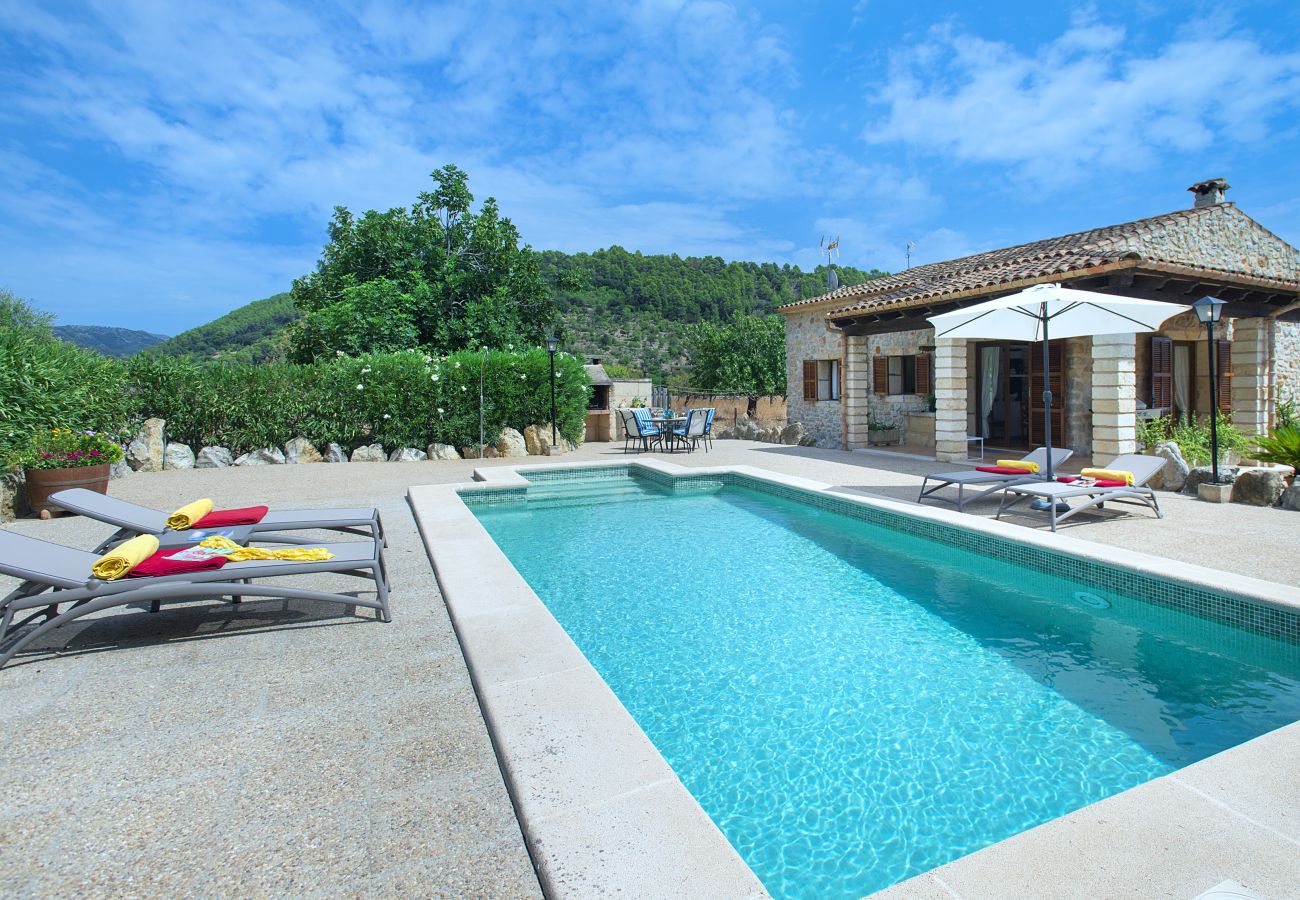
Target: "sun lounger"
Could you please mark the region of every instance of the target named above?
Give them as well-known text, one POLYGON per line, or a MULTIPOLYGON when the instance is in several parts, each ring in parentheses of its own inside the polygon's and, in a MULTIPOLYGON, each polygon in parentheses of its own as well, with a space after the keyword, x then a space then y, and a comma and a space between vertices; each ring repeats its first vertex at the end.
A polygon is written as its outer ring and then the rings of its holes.
MULTIPOLYGON (((98 552, 137 534, 168 534, 167 521, 168 515, 155 509, 85 489, 75 488, 55 493, 49 498, 50 502, 70 512, 116 526, 119 530, 95 548, 98 552)), ((333 509, 271 510, 261 521, 250 527, 251 539, 266 542, 301 543, 304 539, 296 536, 275 534, 275 532, 320 529, 373 537, 386 547, 386 542, 378 511, 373 508, 333 509)))
MULTIPOLYGON (((983 472, 971 469, 955 472, 926 475, 917 502, 920 503, 927 499, 954 503, 959 511, 964 511, 964 505, 998 491, 1011 484, 1044 482, 1046 476, 1041 472, 1046 466, 1046 448, 1039 448, 1022 457, 1021 461, 1035 463, 1040 467, 1040 474, 1025 473, 1017 475, 983 472), (953 485, 958 489, 956 499, 943 496, 934 496, 937 491, 953 485), (974 495, 966 493, 967 488, 980 489, 974 495), (929 481, 938 482, 927 489, 929 481)), ((1061 448, 1051 448, 1053 465, 1057 466, 1072 456, 1072 450, 1061 448)))
POLYGON ((273 560, 229 562, 220 569, 173 575, 104 581, 93 578, 91 568, 99 555, 0 529, 0 573, 20 580, 19 586, 0 601, 0 668, 26 645, 46 633, 92 613, 127 604, 146 603, 156 610, 161 604, 198 599, 253 596, 286 599, 316 600, 377 609, 381 621, 391 622, 388 604, 389 584, 377 539, 320 545, 334 555, 333 560, 308 562, 273 560), (335 593, 263 583, 261 579, 329 573, 347 575, 374 581, 376 596, 374 600, 347 593, 335 593))
POLYGON ((1005 487, 997 518, 1004 512, 1027 500, 1045 500, 1053 533, 1059 523, 1086 509, 1101 508, 1107 503, 1122 503, 1144 506, 1153 510, 1158 518, 1164 518, 1154 493, 1146 484, 1164 467, 1164 458, 1137 454, 1129 454, 1114 458, 1104 469, 1132 472, 1134 479, 1133 485, 1108 487, 1061 482, 1021 483, 1005 487), (1081 498, 1085 501, 1069 507, 1070 500, 1081 498), (1058 503, 1069 506, 1067 511, 1058 511, 1058 503))

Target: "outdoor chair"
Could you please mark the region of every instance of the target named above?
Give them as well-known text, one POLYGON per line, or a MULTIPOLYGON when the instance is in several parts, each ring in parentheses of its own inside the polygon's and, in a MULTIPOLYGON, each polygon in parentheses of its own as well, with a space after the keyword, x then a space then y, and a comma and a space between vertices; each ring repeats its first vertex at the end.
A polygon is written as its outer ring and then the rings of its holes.
POLYGON ((700 442, 705 432, 706 415, 705 410, 692 408, 688 410, 686 419, 682 425, 673 429, 674 442, 693 451, 698 448, 700 442))
MULTIPOLYGON (((155 509, 82 488, 74 488, 50 495, 50 502, 70 512, 116 526, 119 530, 95 548, 96 553, 137 534, 151 534, 157 536, 169 533, 167 525, 168 515, 155 509)), ((320 529, 372 537, 382 546, 387 546, 378 510, 373 508, 334 509, 272 510, 259 522, 249 527, 251 539, 265 542, 302 543, 302 538, 272 532, 320 529)))
POLYGON ((997 516, 1026 500, 1044 500, 1049 514, 1051 529, 1055 533, 1058 524, 1080 512, 1095 507, 1101 509, 1108 502, 1144 506, 1154 511, 1158 519, 1163 517, 1153 490, 1145 485, 1164 467, 1165 458, 1138 454, 1126 454, 1116 458, 1103 468, 1110 470, 1131 472, 1134 484, 1119 486, 1085 485, 1060 481, 1018 484, 1006 486, 997 516), (1081 498, 1085 501, 1075 506, 1069 506, 1068 500, 1081 498), (1069 507, 1063 512, 1058 509, 1058 503, 1069 507))
POLYGON ((701 439, 707 453, 713 443, 712 430, 712 426, 715 416, 716 409, 711 407, 705 410, 705 417, 704 430, 701 439))
POLYGON ((145 603, 156 611, 162 604, 208 598, 241 598, 246 596, 323 601, 378 610, 380 621, 391 622, 388 601, 390 587, 378 539, 322 544, 335 558, 323 561, 255 560, 225 563, 221 568, 181 574, 104 581, 94 578, 90 569, 100 555, 0 529, 0 573, 20 580, 18 586, 0 601, 0 668, 6 664, 26 645, 49 632, 91 614, 117 606, 145 603), (376 596, 374 600, 347 593, 336 593, 252 582, 257 579, 328 573, 352 576, 374 581, 376 596))
POLYGON ((644 450, 649 451, 653 443, 657 441, 663 441, 665 437, 663 430, 653 422, 650 410, 643 407, 633 409, 632 414, 637 425, 638 433, 644 450))
MULTIPOLYGON (((974 470, 933 474, 925 476, 917 502, 920 503, 927 499, 954 503, 959 511, 963 511, 966 504, 1001 490, 1010 484, 1045 482, 1046 448, 1038 448, 1022 458, 1022 462, 1036 463, 1040 469, 1040 473, 1009 474, 985 472, 974 470), (935 496, 935 492, 954 485, 957 489, 956 499, 945 496, 935 496), (966 488, 980 488, 974 495, 966 495, 966 488), (934 486, 927 488, 928 481, 937 481, 934 486)), ((1054 467, 1072 456, 1073 451, 1062 448, 1052 448, 1051 453, 1054 467)))

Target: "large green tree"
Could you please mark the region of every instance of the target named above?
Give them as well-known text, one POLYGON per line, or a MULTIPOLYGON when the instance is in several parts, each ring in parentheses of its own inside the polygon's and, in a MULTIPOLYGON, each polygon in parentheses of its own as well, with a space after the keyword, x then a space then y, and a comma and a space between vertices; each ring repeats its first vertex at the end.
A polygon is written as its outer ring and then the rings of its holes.
POLYGON ((752 399, 764 395, 784 394, 786 385, 785 322, 780 314, 763 316, 743 316, 726 325, 702 323, 691 329, 688 352, 693 386, 710 391, 746 394, 752 399))
POLYGON ((465 172, 450 164, 432 173, 436 189, 420 193, 413 207, 367 212, 358 219, 344 207, 337 207, 329 231, 330 238, 314 272, 293 282, 292 299, 305 316, 294 326, 290 344, 292 358, 303 361, 334 352, 393 351, 419 344, 443 353, 465 348, 539 344, 556 324, 556 309, 530 246, 521 246, 518 231, 490 197, 475 211, 465 172))

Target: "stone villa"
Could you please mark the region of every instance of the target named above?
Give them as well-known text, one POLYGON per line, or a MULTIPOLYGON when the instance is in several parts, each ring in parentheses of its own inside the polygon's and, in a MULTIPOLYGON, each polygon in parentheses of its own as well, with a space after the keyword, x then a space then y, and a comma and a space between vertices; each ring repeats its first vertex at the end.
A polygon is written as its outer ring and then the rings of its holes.
POLYGON ((1191 312, 1168 319, 1158 333, 1110 335, 1052 341, 1049 376, 1053 394, 1053 440, 1101 463, 1134 448, 1137 416, 1205 414, 1217 404, 1246 432, 1264 432, 1272 423, 1277 398, 1300 398, 1300 253, 1224 198, 1229 185, 1217 178, 1191 186, 1195 204, 1189 209, 923 266, 785 305, 789 416, 816 434, 820 445, 854 449, 869 445, 869 423, 905 428, 909 446, 931 447, 941 461, 966 458, 968 435, 981 435, 989 448, 1014 450, 1040 445, 1043 432, 1041 350, 1024 343, 936 339, 925 318, 1050 281, 1081 289, 1186 304, 1207 294, 1228 302, 1216 333, 1222 376, 1218 398, 1210 397, 1207 334, 1191 312))

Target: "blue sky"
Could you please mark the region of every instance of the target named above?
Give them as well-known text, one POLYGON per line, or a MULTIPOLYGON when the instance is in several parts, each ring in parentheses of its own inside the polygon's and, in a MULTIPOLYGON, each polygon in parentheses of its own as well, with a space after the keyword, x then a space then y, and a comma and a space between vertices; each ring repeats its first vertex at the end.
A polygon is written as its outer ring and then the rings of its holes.
POLYGON ((902 269, 906 242, 915 242, 915 264, 1190 206, 1189 184, 1222 175, 1233 185, 1228 197, 1285 239, 1300 245, 1300 12, 1292 2, 1079 4, 1075 3, 772 2, 376 3, 20 3, 0 2, 0 283, 70 323, 117 324, 172 334, 281 289, 314 266, 334 204, 361 210, 408 204, 446 161, 468 170, 476 197, 494 195, 533 247, 577 251, 607 246, 816 265, 821 234, 840 234, 845 264, 902 269))

